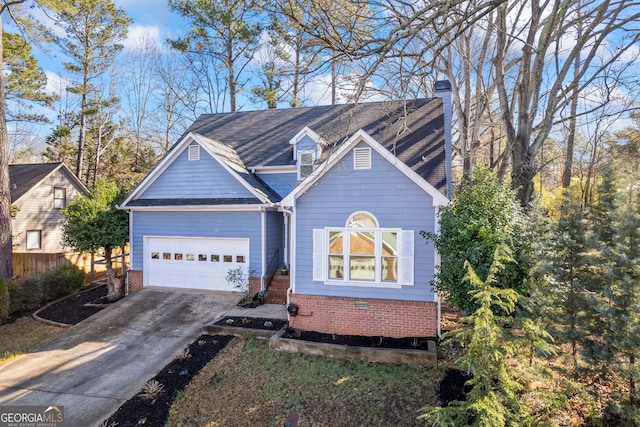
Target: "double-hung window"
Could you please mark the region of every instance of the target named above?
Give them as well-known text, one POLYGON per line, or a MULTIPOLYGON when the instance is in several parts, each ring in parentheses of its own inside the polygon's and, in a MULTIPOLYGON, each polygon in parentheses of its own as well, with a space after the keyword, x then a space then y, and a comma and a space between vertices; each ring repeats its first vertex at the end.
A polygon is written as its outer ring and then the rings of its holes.
POLYGON ((298 167, 299 179, 303 179, 310 175, 314 169, 314 165, 316 158, 316 152, 311 150, 298 151, 298 167))
POLYGON ((63 209, 66 205, 66 189, 62 187, 54 187, 54 208, 59 209, 63 209))
POLYGON ((350 217, 345 227, 337 228, 328 228, 314 231, 314 280, 323 280, 326 284, 365 286, 381 286, 394 287, 413 284, 413 231, 390 228, 380 228, 374 215, 364 212, 357 212, 350 217))

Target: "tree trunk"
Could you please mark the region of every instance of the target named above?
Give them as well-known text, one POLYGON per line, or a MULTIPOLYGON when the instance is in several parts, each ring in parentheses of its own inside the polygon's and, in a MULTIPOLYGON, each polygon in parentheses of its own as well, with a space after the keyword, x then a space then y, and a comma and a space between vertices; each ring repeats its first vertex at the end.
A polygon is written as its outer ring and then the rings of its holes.
MULTIPOLYGON (((579 50, 576 55, 574 62, 574 80, 575 84, 571 101, 570 110, 569 133, 567 140, 567 146, 565 156, 565 162, 562 177, 562 187, 566 189, 570 187, 572 175, 573 160, 576 128, 578 99, 579 93, 579 87, 577 83, 579 80, 580 75, 581 55, 579 50)), ((582 22, 579 18, 577 21, 577 26, 578 38, 582 37, 582 22)), ((577 10, 580 15, 580 9, 578 6, 577 10)))
MULTIPOLYGON (((0 277, 5 278, 11 278, 13 274, 12 267, 12 235, 11 212, 11 203, 8 158, 8 138, 6 122, 6 108, 5 103, 2 61, 0 61, 0 277)), ((0 39, 0 57, 3 56, 2 42, 0 39)), ((2 31, 2 16, 0 13, 0 35, 2 31)))
POLYGON ((534 192, 534 179, 536 175, 536 168, 533 162, 534 160, 533 155, 529 153, 528 146, 528 140, 525 136, 519 135, 515 140, 512 151, 512 172, 511 176, 512 180, 512 188, 517 191, 517 197, 523 207, 529 206, 534 192))
POLYGON ((630 371, 629 388, 629 401, 631 406, 634 407, 638 406, 638 402, 636 398, 635 372, 635 354, 631 353, 629 358, 629 362, 631 367, 630 371))
POLYGON ((76 175, 82 182, 82 174, 84 151, 85 142, 86 124, 86 119, 87 97, 86 93, 82 93, 81 108, 79 128, 78 147, 77 158, 76 171, 76 175))
POLYGON ((119 279, 117 278, 113 269, 112 260, 112 247, 104 247, 105 255, 105 259, 107 274, 107 278, 108 298, 112 299, 116 299, 122 295, 122 287, 119 279))

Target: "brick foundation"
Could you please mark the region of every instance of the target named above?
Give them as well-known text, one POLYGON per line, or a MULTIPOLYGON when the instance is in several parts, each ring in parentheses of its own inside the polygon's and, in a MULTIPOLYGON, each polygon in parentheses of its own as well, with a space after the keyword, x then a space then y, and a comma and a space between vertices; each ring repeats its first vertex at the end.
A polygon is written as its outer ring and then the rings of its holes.
POLYGON ((131 270, 128 272, 129 290, 130 293, 138 291, 142 289, 143 285, 143 272, 139 270, 131 270))
POLYGON ((249 293, 250 295, 254 295, 260 291, 261 289, 261 278, 259 277, 250 277, 249 282, 249 293))
POLYGON ((437 304, 433 302, 424 302, 372 299, 320 296, 296 294, 291 294, 290 302, 299 305, 299 315, 295 317, 290 317, 290 325, 295 328, 325 333, 332 333, 344 335, 383 336, 398 338, 409 337, 432 337, 437 335, 437 304))

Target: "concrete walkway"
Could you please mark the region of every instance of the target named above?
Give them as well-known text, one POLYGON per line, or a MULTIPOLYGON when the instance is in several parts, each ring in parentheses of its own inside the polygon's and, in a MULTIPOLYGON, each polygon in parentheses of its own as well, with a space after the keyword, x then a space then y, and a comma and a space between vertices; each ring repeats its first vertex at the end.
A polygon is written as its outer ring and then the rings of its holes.
POLYGON ((64 406, 64 426, 98 426, 124 402, 136 394, 148 379, 152 378, 185 347, 201 334, 201 329, 233 308, 241 297, 238 293, 225 292, 191 293, 145 288, 67 330, 33 351, 0 368, 0 405, 51 405, 64 406))

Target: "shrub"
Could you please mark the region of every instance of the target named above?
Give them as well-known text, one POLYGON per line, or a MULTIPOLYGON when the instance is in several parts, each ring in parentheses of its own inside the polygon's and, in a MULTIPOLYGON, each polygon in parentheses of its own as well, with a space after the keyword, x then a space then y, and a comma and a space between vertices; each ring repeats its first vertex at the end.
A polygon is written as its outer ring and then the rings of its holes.
POLYGON ((445 296, 450 303, 468 313, 473 313, 479 306, 470 293, 471 288, 464 278, 467 273, 466 262, 470 264, 483 281, 488 276, 494 251, 500 245, 506 245, 513 255, 513 261, 506 264, 500 272, 499 285, 516 290, 519 294, 527 294, 524 281, 528 274, 528 265, 525 257, 529 245, 524 232, 524 214, 513 191, 505 184, 500 182, 492 171, 480 167, 464 180, 455 194, 451 204, 442 208, 439 221, 440 227, 440 235, 422 232, 422 236, 433 240, 436 248, 442 256, 442 265, 437 274, 434 283, 436 290, 445 292, 445 296))
POLYGON ((45 301, 52 300, 72 293, 81 288, 85 278, 85 272, 74 266, 62 266, 47 272, 41 277, 43 292, 43 297, 45 301))
POLYGON ((68 295, 80 289, 83 285, 86 274, 84 271, 74 266, 63 266, 48 271, 40 277, 29 277, 20 281, 8 280, 6 282, 8 288, 9 298, 9 314, 27 310, 31 310, 39 308, 46 302, 68 295))
POLYGON ((10 299, 9 308, 9 314, 17 313, 24 310, 24 300, 23 289, 22 284, 14 280, 5 279, 5 283, 7 284, 9 295, 9 301, 10 299))
POLYGON ((39 308, 44 300, 43 283, 41 279, 34 277, 28 277, 19 282, 22 289, 21 291, 22 303, 22 310, 29 310, 39 308))
POLYGON ((4 279, 0 277, 0 325, 7 318, 9 314, 10 302, 8 286, 4 279))

